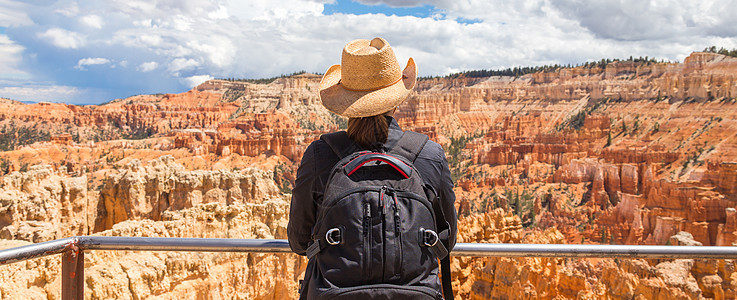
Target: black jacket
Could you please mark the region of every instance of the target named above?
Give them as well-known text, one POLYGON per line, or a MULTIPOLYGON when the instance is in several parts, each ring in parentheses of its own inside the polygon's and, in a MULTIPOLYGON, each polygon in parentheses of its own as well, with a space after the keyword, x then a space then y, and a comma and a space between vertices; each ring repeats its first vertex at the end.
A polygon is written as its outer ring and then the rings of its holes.
MULTIPOLYGON (((298 169, 291 201, 289 221, 287 230, 289 243, 292 250, 299 255, 305 255, 308 247, 312 241, 311 232, 315 222, 318 206, 322 203, 324 189, 332 168, 340 159, 323 140, 316 140, 309 145, 304 154, 298 169)), ((414 163, 425 182, 434 188, 438 195, 445 216, 450 225, 450 250, 455 245, 457 229, 457 217, 454 204, 455 198, 452 181, 447 161, 442 147, 433 141, 428 141, 414 163)), ((390 147, 396 143, 403 132, 394 118, 386 117, 390 121, 388 137, 384 147, 390 147)))

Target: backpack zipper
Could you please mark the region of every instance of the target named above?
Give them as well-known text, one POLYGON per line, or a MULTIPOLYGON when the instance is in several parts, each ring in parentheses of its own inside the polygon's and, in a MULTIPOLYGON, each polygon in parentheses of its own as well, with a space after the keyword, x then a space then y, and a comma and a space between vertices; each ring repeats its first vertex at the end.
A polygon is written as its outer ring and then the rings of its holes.
POLYGON ((396 194, 395 192, 392 196, 393 196, 394 204, 394 224, 395 233, 398 237, 400 233, 400 231, 399 221, 400 217, 398 203, 398 202, 396 194))
POLYGON ((382 239, 382 268, 381 272, 382 276, 382 282, 386 280, 385 275, 387 253, 386 244, 386 222, 387 224, 386 217, 387 213, 386 212, 386 202, 384 196, 391 192, 388 187, 382 185, 380 189, 379 206, 381 210, 381 216, 380 214, 382 225, 381 231, 382 239))
POLYGON ((369 265, 371 261, 371 222, 371 203, 365 200, 364 205, 364 222, 363 226, 364 228, 363 232, 364 236, 364 243, 363 247, 364 253, 364 260, 363 264, 364 272, 367 276, 367 278, 371 278, 371 269, 369 265))
MULTIPOLYGON (((383 226, 382 231, 384 238, 384 242, 383 246, 384 252, 384 269, 390 263, 394 264, 393 270, 394 272, 393 276, 399 276, 401 267, 402 256, 401 249, 400 218, 397 196, 397 191, 390 187, 382 186, 380 190, 380 201, 382 208, 382 218, 383 226), (388 261, 387 246, 389 244, 386 239, 388 230, 393 230, 394 234, 393 242, 394 248, 390 251, 394 251, 393 259, 392 263, 388 261), (389 220, 393 220, 393 228, 388 227, 389 224, 387 224, 389 220), (386 195, 390 196, 389 200, 383 198, 386 195)), ((385 270, 381 273, 386 275, 385 270)), ((387 280, 387 278, 382 278, 382 280, 387 280)))
POLYGON ((400 216, 398 202, 397 198, 396 193, 393 194, 394 204, 394 227, 396 240, 395 242, 397 254, 396 253, 395 269, 395 275, 401 275, 402 249, 402 240, 400 228, 400 216))

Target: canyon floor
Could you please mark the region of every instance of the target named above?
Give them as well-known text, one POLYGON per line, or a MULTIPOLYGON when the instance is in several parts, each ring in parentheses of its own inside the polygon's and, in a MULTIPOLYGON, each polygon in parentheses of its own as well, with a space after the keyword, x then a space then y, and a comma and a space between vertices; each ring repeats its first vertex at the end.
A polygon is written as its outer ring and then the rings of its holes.
MULTIPOLYGON (((456 187, 460 242, 737 246, 737 58, 697 51, 678 64, 635 60, 595 63, 516 76, 473 77, 464 75, 421 79, 409 99, 400 106, 395 116, 403 129, 425 133, 444 147, 456 187)), ((141 95, 89 107, 52 103, 25 104, 7 99, 0 100, 0 249, 77 235, 245 238, 286 238, 291 186, 304 149, 322 134, 346 128, 346 120, 323 109, 317 94, 320 75, 301 74, 265 82, 210 80, 183 94, 141 95)), ((734 260, 677 259, 672 260, 525 258, 463 258, 453 258, 453 282, 457 299, 737 299, 737 274, 734 260)), ((297 281, 302 277, 307 260, 296 255, 216 253, 91 251, 85 257, 85 297, 91 299, 225 299, 272 299, 297 298, 297 281)), ((60 299, 60 257, 53 256, 0 266, 0 299, 60 299)))

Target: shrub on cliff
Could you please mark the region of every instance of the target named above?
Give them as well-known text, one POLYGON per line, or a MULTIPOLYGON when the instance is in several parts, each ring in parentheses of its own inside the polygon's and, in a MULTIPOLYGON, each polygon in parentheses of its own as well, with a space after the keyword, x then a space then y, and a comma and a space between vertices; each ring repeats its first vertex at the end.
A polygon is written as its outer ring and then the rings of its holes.
POLYGON ((267 84, 271 83, 276 80, 281 78, 285 78, 294 76, 304 74, 307 72, 303 70, 301 71, 296 72, 289 74, 283 74, 279 76, 268 78, 251 79, 235 78, 224 78, 220 80, 223 80, 235 82, 245 82, 257 84, 267 84))
POLYGON ((608 97, 603 99, 593 100, 589 100, 584 108, 582 109, 565 121, 557 126, 556 127, 557 131, 561 131, 567 127, 571 127, 575 130, 581 129, 584 125, 586 117, 595 111, 600 107, 602 103, 605 103, 609 101, 608 97))
POLYGON ((8 159, 3 157, 4 158, 0 158, 0 175, 4 175, 9 173, 10 171, 10 163, 8 159))
POLYGON ((728 56, 737 57, 737 49, 728 50, 728 49, 721 47, 718 50, 715 45, 704 49, 703 52, 720 54, 728 56))
POLYGON ((44 130, 38 129, 36 123, 31 127, 21 125, 17 126, 11 122, 10 125, 3 125, 2 129, 0 129, 0 151, 10 151, 15 149, 16 147, 35 143, 41 141, 49 141, 50 137, 50 133, 44 130))

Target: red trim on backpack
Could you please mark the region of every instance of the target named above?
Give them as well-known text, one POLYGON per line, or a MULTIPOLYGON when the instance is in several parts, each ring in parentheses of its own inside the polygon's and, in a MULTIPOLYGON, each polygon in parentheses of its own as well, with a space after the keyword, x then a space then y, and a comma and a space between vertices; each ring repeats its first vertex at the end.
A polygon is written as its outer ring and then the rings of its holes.
POLYGON ((374 158, 376 159, 371 159, 366 161, 362 163, 352 170, 346 175, 350 176, 351 175, 360 168, 364 165, 369 162, 376 161, 381 161, 386 163, 391 166, 406 178, 410 177, 398 167, 389 161, 384 159, 378 158, 374 158))

